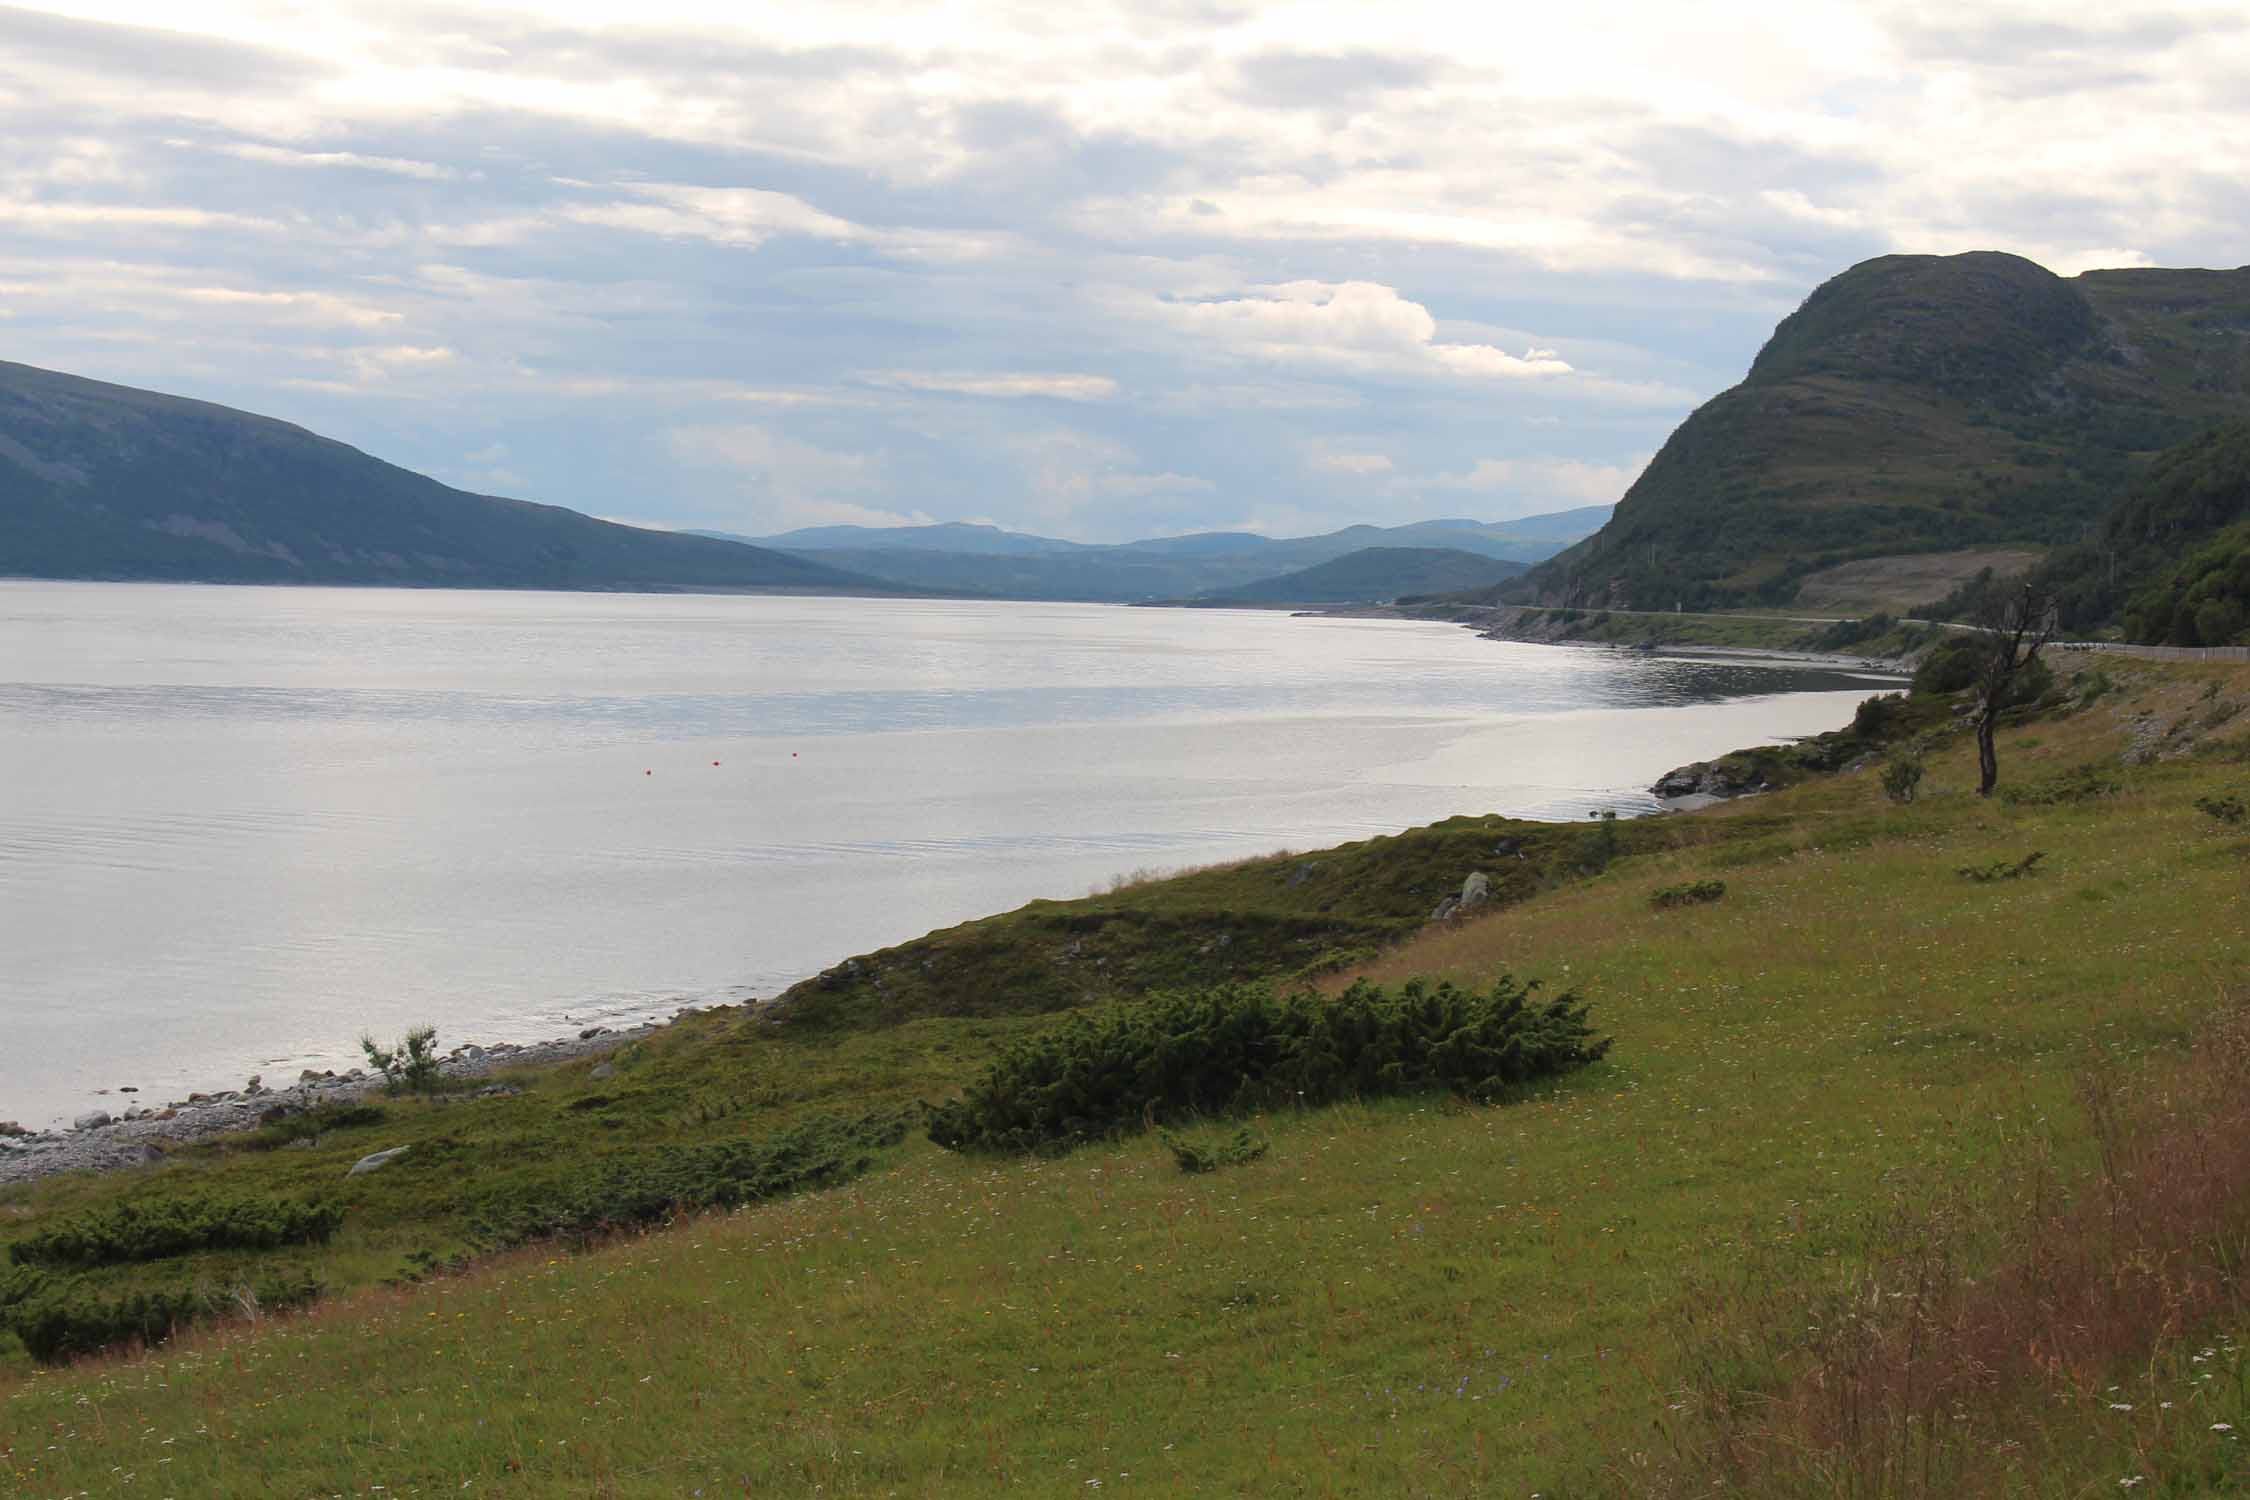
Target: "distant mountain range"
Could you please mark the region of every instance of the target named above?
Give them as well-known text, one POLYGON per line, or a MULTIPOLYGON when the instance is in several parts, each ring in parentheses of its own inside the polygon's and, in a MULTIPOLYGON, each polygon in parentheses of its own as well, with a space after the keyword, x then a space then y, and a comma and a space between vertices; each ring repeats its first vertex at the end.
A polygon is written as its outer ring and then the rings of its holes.
POLYGON ((1788 602, 1807 574, 1856 559, 2014 544, 2051 547, 2088 539, 2161 452, 2250 410, 2250 270, 2095 270, 2067 280, 2015 255, 1979 251, 1955 256, 1887 256, 1852 267, 1823 285, 1778 326, 1741 383, 1700 406, 1674 432, 1599 532, 1498 592, 1520 602, 1671 609, 1788 602))
POLYGON ((1214 603, 1319 605, 1393 601, 1403 597, 1453 593, 1488 586, 1524 573, 1527 565, 1463 550, 1442 548, 1371 547, 1275 578, 1206 592, 1199 600, 1214 603))
POLYGON ((462 492, 291 424, 219 406, 0 361, 0 575, 58 578, 431 585, 589 589, 783 590, 800 592, 897 593, 901 586, 773 550, 607 523, 564 508, 462 492))
MULTIPOLYGON (((832 526, 758 537, 706 530, 692 534, 782 550, 819 563, 904 584, 1024 598, 1128 602, 1212 597, 1248 586, 1257 599, 1284 599, 1275 589, 1284 577, 1370 548, 1387 551, 1439 549, 1517 564, 1533 563, 1590 534, 1609 517, 1610 507, 1594 506, 1500 522, 1448 518, 1389 527, 1359 525, 1316 536, 1277 539, 1246 532, 1213 532, 1109 544, 1080 543, 962 523, 890 528, 832 526)), ((1355 578, 1359 590, 1334 602, 1387 599, 1419 589, 1412 570, 1393 576, 1376 564, 1335 576, 1355 578)), ((1303 595, 1288 602, 1317 602, 1303 595)))

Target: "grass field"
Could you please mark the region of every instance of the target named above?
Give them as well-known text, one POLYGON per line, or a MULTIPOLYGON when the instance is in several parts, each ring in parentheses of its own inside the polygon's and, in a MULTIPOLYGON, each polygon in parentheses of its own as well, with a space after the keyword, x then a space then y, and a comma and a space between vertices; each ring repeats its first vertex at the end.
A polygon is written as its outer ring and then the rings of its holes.
MULTIPOLYGON (((1786 1377, 1795 1335, 1763 1325, 1806 1307, 1894 1249, 1900 1218, 1955 1201, 1998 1223, 2036 1161, 2077 1182, 2103 1155, 2077 1101, 2089 1075, 2134 1098, 2164 1093, 2250 959, 2250 836, 2196 810, 2195 799, 2250 788, 2243 729, 2250 670, 2105 662, 2110 688, 2083 710, 2002 735, 2003 786, 2035 794, 2013 803, 1975 800, 1973 750, 1940 746, 1916 804, 1892 806, 1866 772, 1635 828, 1632 846, 1599 876, 1558 881, 1483 919, 1433 928, 1349 972, 1486 979, 1503 970, 1579 990, 1616 1046, 1605 1062, 1500 1107, 1430 1097, 1258 1117, 1262 1160, 1190 1177, 1152 1134, 1039 1159, 950 1156, 914 1135, 848 1186, 689 1221, 582 1253, 533 1246, 395 1287, 370 1284, 465 1252, 457 1206, 478 1172, 570 1175, 623 1141, 721 1136, 946 1093, 1039 1016, 931 1017, 858 1029, 767 1027, 728 1011, 696 1018, 597 1082, 576 1064, 501 1102, 391 1105, 394 1120, 309 1149, 199 1154, 141 1177, 50 1182, 0 1195, 1 1238, 87 1206, 194 1182, 274 1193, 341 1187, 342 1164, 407 1132, 428 1146, 362 1183, 334 1242, 289 1253, 344 1292, 301 1314, 203 1328, 153 1352, 0 1373, 0 1495, 954 1495, 1083 1493, 1535 1496, 1654 1493, 1701 1472, 1713 1389, 1752 1393, 1786 1377), (1719 902, 1659 912, 1653 890, 1702 878, 1726 882, 1719 902), (1982 885, 1955 872, 2038 851, 2036 874, 1982 885), (2092 761, 2109 768, 2095 793, 2061 774, 2092 761), (2123 766, 2136 743, 2183 753, 2123 766)), ((2110 1369, 2071 1372, 2079 1406, 2042 1397, 2040 1463, 1992 1494, 2231 1494, 2231 1428, 2250 1426, 2233 1328, 2162 1326, 2110 1369)), ((1944 1487, 1853 1488, 1843 1479, 1802 1493, 1945 1493, 1944 1487)), ((215 1255, 202 1271, 222 1290, 244 1265, 215 1255)))

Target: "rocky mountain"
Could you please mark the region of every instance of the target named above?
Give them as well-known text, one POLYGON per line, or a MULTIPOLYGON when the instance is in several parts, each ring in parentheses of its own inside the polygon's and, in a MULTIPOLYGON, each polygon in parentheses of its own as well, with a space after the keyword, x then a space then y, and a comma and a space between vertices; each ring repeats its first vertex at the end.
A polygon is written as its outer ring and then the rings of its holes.
POLYGON ((2112 270, 2063 279, 2016 255, 1978 252, 1952 256, 1887 256, 1857 265, 1824 284, 1778 326, 1742 382, 1699 407, 1673 434, 1598 533, 1535 569, 1510 595, 1527 602, 1660 608, 1787 602, 1807 574, 1856 559, 2012 544, 2049 547, 2085 539, 2149 466, 2151 456, 2250 408, 2250 270, 2112 270))
POLYGON ((561 507, 466 493, 285 422, 202 402, 0 361, 0 575, 54 578, 473 586, 575 589, 776 589, 818 592, 897 592, 896 586, 787 553, 605 522, 561 507))

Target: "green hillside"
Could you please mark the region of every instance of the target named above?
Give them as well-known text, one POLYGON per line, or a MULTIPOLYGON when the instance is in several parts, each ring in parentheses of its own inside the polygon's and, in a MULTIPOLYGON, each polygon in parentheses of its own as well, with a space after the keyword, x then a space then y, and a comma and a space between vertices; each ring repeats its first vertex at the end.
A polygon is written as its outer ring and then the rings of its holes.
POLYGON ((2160 456, 2086 541, 2055 553, 2036 574, 2054 592, 2065 628, 2079 634, 2116 627, 2130 640, 2175 645, 2237 644, 2250 630, 2250 417, 2222 424, 2160 456))
POLYGON ((1977 252, 1949 257, 1889 256, 1862 263, 1827 282, 1779 325, 1741 383, 1698 408, 1669 438, 1600 533, 1537 568, 1510 597, 1547 604, 1698 608, 1787 602, 1805 574, 1854 559, 2015 543, 2049 546, 2082 540, 2155 454, 2246 408, 2250 386, 2250 271, 2140 270, 2090 272, 2067 281, 2015 255, 1977 252))
POLYGON ((1205 593, 1198 597, 1204 601, 1246 603, 1346 603, 1389 602, 1400 597, 1459 592, 1489 586, 1524 573, 1524 565, 1456 549, 1420 547, 1368 547, 1295 572, 1205 593))
POLYGON ((770 550, 616 525, 559 507, 461 492, 290 424, 216 405, 0 362, 0 576, 282 583, 354 583, 579 589, 782 589, 831 592, 896 592, 896 586, 770 550))

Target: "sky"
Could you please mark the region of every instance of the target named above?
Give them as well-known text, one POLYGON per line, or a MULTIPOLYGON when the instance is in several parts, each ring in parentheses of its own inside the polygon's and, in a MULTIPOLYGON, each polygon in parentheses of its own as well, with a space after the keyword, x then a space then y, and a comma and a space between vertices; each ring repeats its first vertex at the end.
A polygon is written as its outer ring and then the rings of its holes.
POLYGON ((1737 380, 1776 321, 1836 272, 1876 254, 2008 249, 2055 269, 2250 262, 2250 11, 2239 5, 1579 1, 1568 6, 1437 3, 829 3, 81 0, 0 14, 0 358, 217 401, 297 422, 453 484, 651 525, 768 534, 804 525, 972 520, 1093 542, 1221 528, 1289 535, 1454 515, 1498 519, 1615 500, 1688 411, 1737 380))

